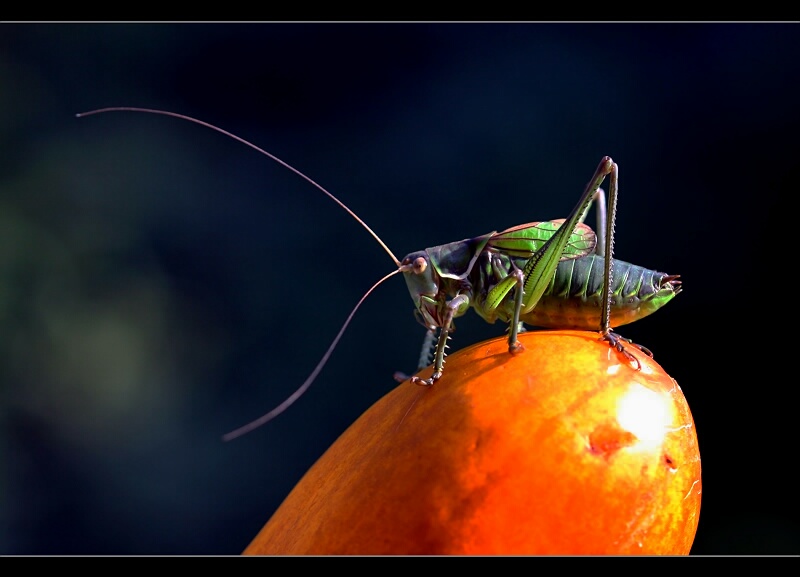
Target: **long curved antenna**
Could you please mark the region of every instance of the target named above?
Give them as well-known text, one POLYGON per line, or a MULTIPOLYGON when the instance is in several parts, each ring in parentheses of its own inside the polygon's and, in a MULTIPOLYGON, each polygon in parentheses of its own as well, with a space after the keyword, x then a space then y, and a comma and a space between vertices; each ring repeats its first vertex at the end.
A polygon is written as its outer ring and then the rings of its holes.
POLYGON ((283 412, 297 400, 311 385, 327 362, 357 310, 367 297, 383 282, 392 276, 406 269, 401 267, 386 275, 377 282, 362 296, 349 315, 326 352, 320 360, 315 368, 302 385, 297 388, 288 398, 275 408, 253 421, 237 429, 226 434, 222 437, 224 441, 229 441, 249 432, 268 422, 283 412))
POLYGON ((81 118, 107 112, 121 112, 125 111, 147 113, 168 116, 191 122, 208 128, 231 138, 259 152, 298 175, 325 194, 340 206, 368 231, 389 255, 398 267, 401 263, 388 247, 369 226, 340 200, 315 181, 279 158, 254 144, 238 136, 223 129, 201 120, 181 114, 162 110, 134 107, 108 107, 76 114, 76 117, 81 118))
POLYGON ((382 278, 371 287, 361 298, 350 313, 329 347, 312 372, 303 383, 286 399, 279 405, 257 419, 223 436, 223 441, 229 441, 245 434, 257 428, 275 418, 289 407, 306 392, 324 367, 359 307, 370 294, 382 283, 390 277, 398 273, 413 270, 413 264, 403 265, 388 247, 368 225, 350 209, 336 197, 315 181, 279 158, 254 144, 232 133, 204 121, 181 114, 162 110, 134 107, 109 107, 76 114, 77 118, 108 112, 120 112, 125 111, 147 113, 168 116, 191 122, 213 130, 231 138, 259 152, 298 175, 325 194, 341 207, 368 231, 390 256, 398 268, 382 278))

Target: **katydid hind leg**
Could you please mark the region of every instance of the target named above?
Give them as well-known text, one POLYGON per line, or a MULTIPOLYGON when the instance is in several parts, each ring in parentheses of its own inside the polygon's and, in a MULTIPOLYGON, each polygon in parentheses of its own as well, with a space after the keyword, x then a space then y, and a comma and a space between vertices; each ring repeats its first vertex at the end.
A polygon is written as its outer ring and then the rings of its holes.
MULTIPOLYGON (((579 224, 583 224, 593 206, 595 210, 595 219, 596 223, 595 228, 596 239, 595 254, 603 257, 605 250, 606 222, 607 218, 606 193, 602 187, 597 189, 578 222, 579 224)), ((521 321, 516 324, 518 333, 526 332, 527 330, 523 322, 521 321)), ((511 331, 511 324, 508 330, 511 331)), ((648 349, 644 349, 646 353, 648 349)))
POLYGON ((596 225, 595 230, 597 242, 595 248, 595 254, 602 256, 605 251, 605 225, 607 217, 606 196, 603 188, 598 188, 593 197, 592 201, 589 205, 578 223, 583 223, 591 207, 594 205, 596 217, 596 225))
POLYGON ((603 302, 601 313, 601 323, 600 330, 602 339, 607 341, 610 346, 625 356, 630 363, 634 364, 637 370, 641 370, 641 365, 638 359, 625 348, 625 344, 632 345, 651 357, 653 356, 651 351, 611 331, 610 317, 613 275, 613 265, 614 231, 616 215, 618 184, 618 165, 614 163, 609 174, 609 184, 608 205, 606 209, 604 195, 599 188, 597 211, 598 217, 598 253, 601 241, 603 243, 604 269, 603 302), (600 223, 601 211, 605 219, 605 223, 600 223))
POLYGON ((598 222, 598 227, 603 229, 602 236, 604 240, 604 284, 603 289, 600 330, 604 337, 610 333, 610 320, 611 296, 613 277, 613 263, 614 229, 616 213, 618 186, 618 164, 612 163, 609 179, 609 191, 607 212, 605 221, 602 225, 598 222))
MULTIPOLYGON (((562 257, 565 247, 577 224, 583 221, 602 183, 608 175, 616 170, 616 165, 610 157, 606 156, 600 162, 578 202, 561 225, 540 249, 529 259, 521 273, 521 278, 516 284, 515 290, 516 294, 508 341, 510 354, 521 350, 521 346, 517 338, 520 319, 522 312, 527 312, 533 309, 541 298, 550 282, 562 257)), ((607 321, 608 313, 604 315, 607 321)))

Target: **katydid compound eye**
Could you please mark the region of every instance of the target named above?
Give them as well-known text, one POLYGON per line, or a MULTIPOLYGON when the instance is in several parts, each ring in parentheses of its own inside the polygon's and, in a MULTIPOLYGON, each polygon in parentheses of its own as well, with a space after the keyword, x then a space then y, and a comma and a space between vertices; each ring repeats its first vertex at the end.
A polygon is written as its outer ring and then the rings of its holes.
POLYGON ((427 266, 427 261, 423 257, 419 257, 414 260, 413 265, 413 270, 415 274, 421 274, 426 270, 427 266))

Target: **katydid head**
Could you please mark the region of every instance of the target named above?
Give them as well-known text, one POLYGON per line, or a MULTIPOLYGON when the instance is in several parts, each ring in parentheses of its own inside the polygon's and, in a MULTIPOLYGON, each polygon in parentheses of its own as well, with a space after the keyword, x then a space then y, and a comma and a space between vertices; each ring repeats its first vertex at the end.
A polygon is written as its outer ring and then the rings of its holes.
POLYGON ((439 291, 440 278, 435 268, 430 261, 430 257, 427 251, 417 251, 406 256, 401 263, 400 269, 403 273, 409 292, 414 303, 416 313, 421 323, 428 328, 435 328, 441 325, 438 313, 439 307, 436 298, 439 291))
MULTIPOLYGON (((407 286, 415 306, 415 313, 418 319, 426 328, 433 329, 443 325, 445 312, 442 306, 444 302, 440 294, 447 283, 453 284, 466 279, 476 264, 487 243, 496 233, 492 232, 480 236, 433 247, 407 255, 401 263, 400 269, 404 274, 407 286)), ((458 311, 456 317, 464 312, 458 311)))

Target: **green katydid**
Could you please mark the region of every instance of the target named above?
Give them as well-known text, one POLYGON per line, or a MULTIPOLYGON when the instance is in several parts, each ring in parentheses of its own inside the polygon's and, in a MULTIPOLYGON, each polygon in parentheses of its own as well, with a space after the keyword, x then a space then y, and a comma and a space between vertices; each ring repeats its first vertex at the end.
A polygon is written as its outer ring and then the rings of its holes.
MULTIPOLYGON (((323 368, 359 307, 374 289, 391 276, 402 272, 415 305, 415 314, 427 331, 419 368, 427 366, 429 351, 435 340, 431 378, 410 377, 413 383, 430 386, 443 376, 447 344, 454 329, 453 320, 472 308, 488 322, 508 322, 508 353, 515 354, 523 350, 517 338, 523 323, 542 328, 599 330, 599 337, 639 369, 638 360, 625 347, 631 344, 651 356, 648 350, 612 332, 611 328, 639 320, 662 307, 681 291, 680 278, 613 259, 613 239, 618 183, 618 167, 609 156, 602 159, 575 207, 565 219, 531 223, 414 252, 399 260, 371 228, 335 196, 306 175, 265 150, 219 127, 178 113, 134 107, 112 107, 81 113, 80 117, 111 111, 127 111, 166 115, 195 123, 228 136, 258 151, 295 173, 331 198, 367 230, 391 257, 397 268, 376 282, 361 298, 350 313, 331 344, 307 379, 282 403, 261 417, 225 435, 224 440, 233 439, 270 421, 289 407, 308 389, 323 368), (598 202, 598 234, 583 222, 594 200, 598 202), (609 180, 608 210, 600 187, 607 176, 609 180)), ((410 378, 396 372, 398 380, 410 378)))

